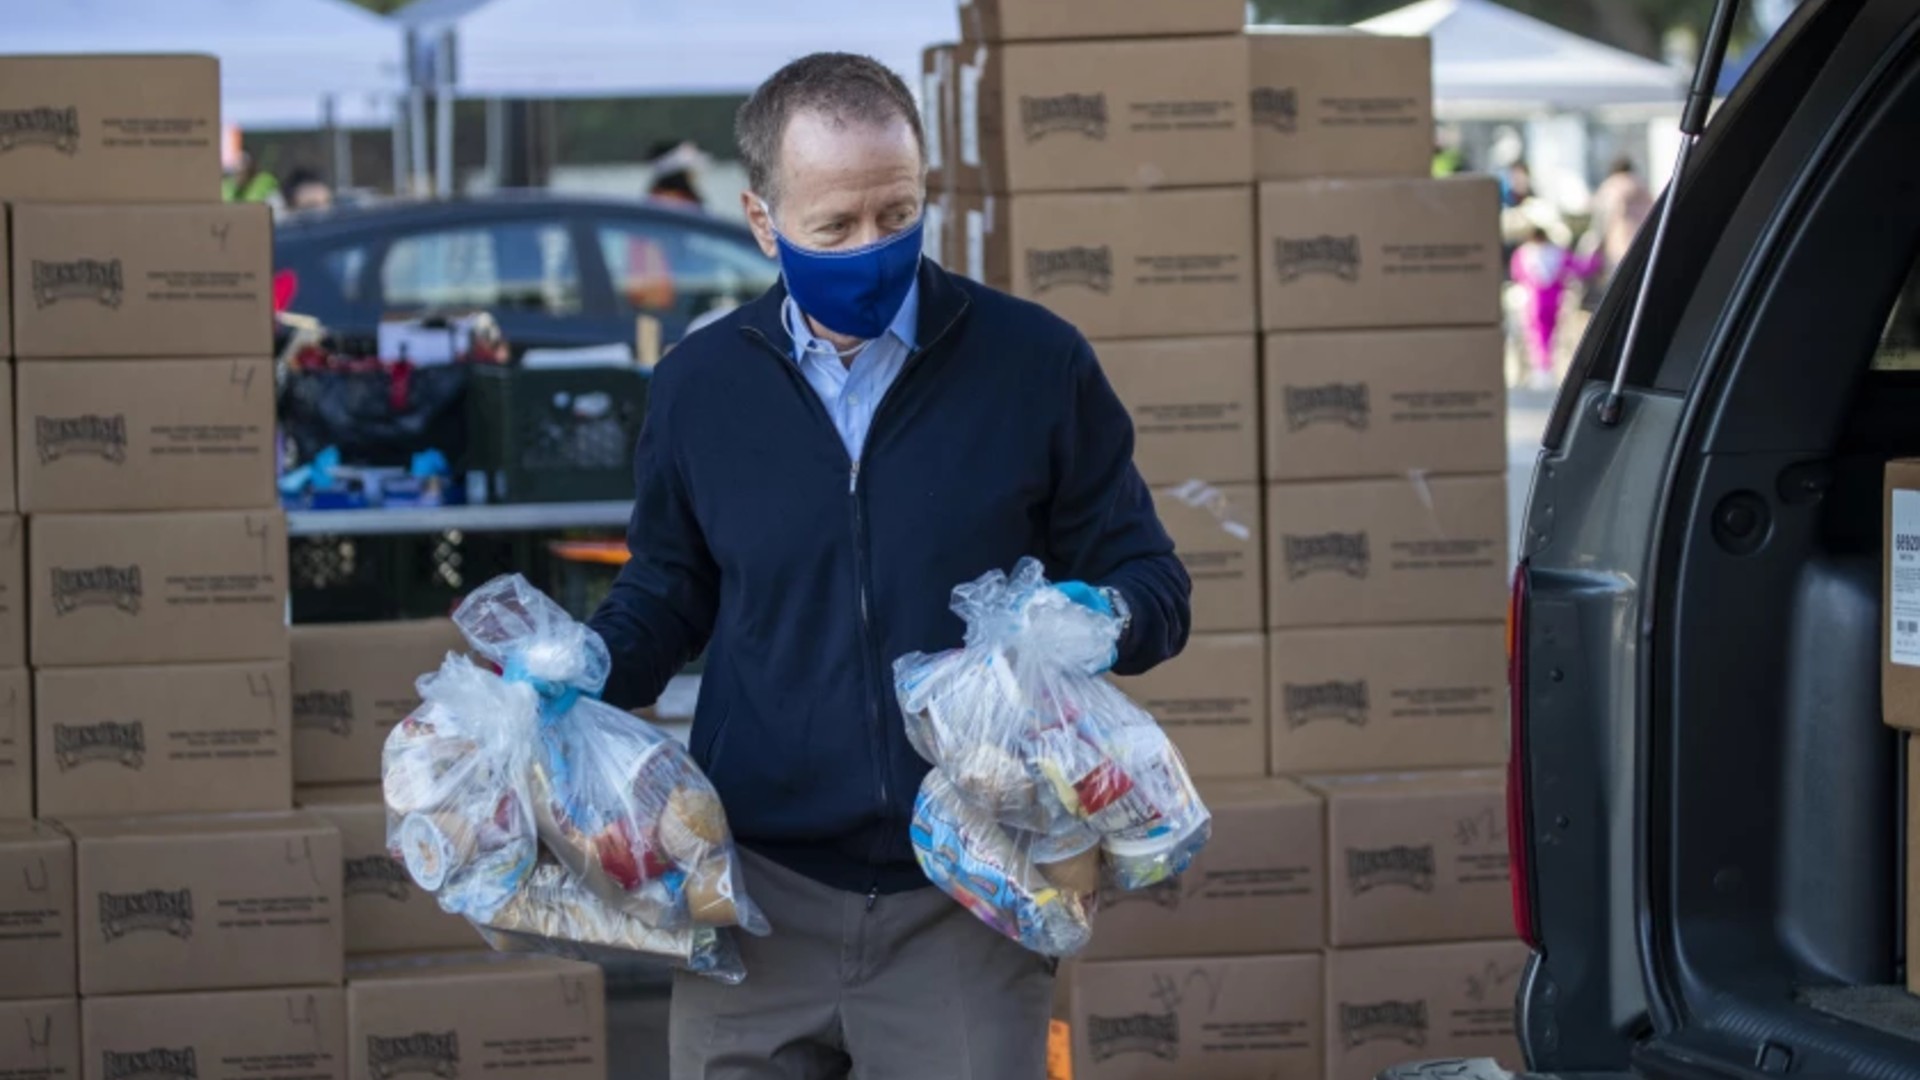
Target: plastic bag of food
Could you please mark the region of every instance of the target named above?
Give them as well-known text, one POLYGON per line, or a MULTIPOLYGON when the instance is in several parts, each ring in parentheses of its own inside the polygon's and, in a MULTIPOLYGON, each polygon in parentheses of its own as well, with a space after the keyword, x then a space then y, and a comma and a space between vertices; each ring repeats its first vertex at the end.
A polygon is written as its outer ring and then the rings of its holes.
POLYGON ((935 767, 922 789, 913 837, 918 859, 930 878, 1002 932, 1041 952, 1067 956, 1086 942, 1072 934, 1033 933, 1030 895, 1037 884, 1085 898, 1079 909, 1088 914, 1100 886, 1133 891, 1181 874, 1210 836, 1210 820, 1178 753, 1152 718, 1096 672, 1111 655, 1120 630, 1118 619, 1082 606, 1048 585, 1038 561, 1027 559, 1011 575, 995 572, 953 590, 953 610, 968 624, 964 648, 934 655, 911 654, 895 662, 895 680, 909 741, 935 767), (955 869, 982 852, 990 853, 1010 889, 971 889, 955 869), (980 835, 990 826, 1000 831, 997 839, 980 835))
POLYGON ((544 951, 578 955, 582 949, 646 953, 719 978, 738 978, 739 965, 719 931, 730 926, 765 934, 768 925, 743 891, 738 860, 717 794, 680 745, 645 722, 595 700, 611 666, 603 641, 516 575, 491 581, 467 599, 454 616, 475 652, 499 667, 499 675, 456 655, 418 683, 423 704, 390 735, 382 756, 391 848, 446 910, 468 917, 502 947, 524 949, 546 940, 544 951))

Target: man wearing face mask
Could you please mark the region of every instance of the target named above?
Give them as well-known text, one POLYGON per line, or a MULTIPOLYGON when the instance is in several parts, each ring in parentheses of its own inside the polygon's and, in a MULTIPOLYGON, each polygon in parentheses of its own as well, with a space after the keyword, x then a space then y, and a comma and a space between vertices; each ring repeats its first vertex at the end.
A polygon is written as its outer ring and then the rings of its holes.
POLYGON ((1114 670, 1138 674, 1180 652, 1188 634, 1190 585, 1132 461, 1133 428, 1083 337, 1055 315, 946 272, 921 256, 926 166, 918 110, 903 82, 872 59, 822 53, 794 62, 761 86, 739 113, 737 135, 752 187, 744 202, 756 236, 783 271, 773 291, 687 338, 658 366, 638 451, 630 562, 593 622, 615 657, 606 699, 625 708, 651 702, 686 661, 708 650, 691 749, 720 793, 747 867, 747 887, 774 926, 769 938, 738 938, 749 977, 734 988, 683 975, 676 981, 671 1026, 674 1080, 860 1076, 884 1080, 1026 1080, 1044 1075, 1053 964, 992 931, 928 883, 913 859, 907 830, 926 765, 907 744, 891 680, 895 657, 959 646, 964 627, 948 606, 952 587, 1034 555, 1069 598, 1122 620, 1114 670))

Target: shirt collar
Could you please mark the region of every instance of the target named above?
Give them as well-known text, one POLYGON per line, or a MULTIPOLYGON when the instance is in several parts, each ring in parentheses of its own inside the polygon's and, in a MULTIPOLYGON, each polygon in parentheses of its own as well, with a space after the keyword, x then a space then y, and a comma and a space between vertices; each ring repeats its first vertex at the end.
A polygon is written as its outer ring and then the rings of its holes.
MULTIPOLYGON (((827 353, 835 352, 835 348, 816 336, 790 295, 784 299, 782 314, 794 347, 793 355, 797 362, 811 350, 827 353)), ((920 283, 916 278, 884 336, 895 339, 910 353, 917 348, 920 283)))

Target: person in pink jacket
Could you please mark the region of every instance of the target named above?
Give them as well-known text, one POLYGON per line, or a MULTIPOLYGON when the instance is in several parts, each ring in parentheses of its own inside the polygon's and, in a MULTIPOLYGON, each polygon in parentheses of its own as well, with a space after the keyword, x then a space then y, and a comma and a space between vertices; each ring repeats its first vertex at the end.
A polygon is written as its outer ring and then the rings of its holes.
POLYGON ((1513 253, 1509 275, 1525 292, 1524 316, 1526 344, 1532 368, 1529 383, 1534 389, 1552 389, 1556 384, 1554 370, 1555 340, 1558 322, 1567 288, 1574 280, 1590 278, 1600 269, 1603 253, 1577 254, 1555 244, 1545 229, 1535 227, 1530 238, 1513 253))

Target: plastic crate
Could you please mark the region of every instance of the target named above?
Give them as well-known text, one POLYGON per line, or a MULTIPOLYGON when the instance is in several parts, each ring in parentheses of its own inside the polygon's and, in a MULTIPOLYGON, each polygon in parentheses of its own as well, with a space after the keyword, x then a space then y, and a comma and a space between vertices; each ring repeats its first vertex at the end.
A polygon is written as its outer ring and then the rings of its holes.
POLYGON ((290 539, 289 566, 292 620, 297 623, 381 621, 399 618, 400 590, 394 576, 396 537, 304 536, 290 539))
POLYGON ((496 367, 474 369, 468 398, 469 470, 484 477, 488 500, 505 503, 605 501, 632 498, 632 455, 646 412, 649 378, 637 368, 538 368, 496 367))
POLYGON ((468 533, 452 531, 407 538, 399 552, 395 572, 398 583, 400 618, 424 618, 450 615, 462 600, 475 589, 500 575, 518 573, 537 583, 547 577, 545 550, 532 535, 516 533, 468 533))

